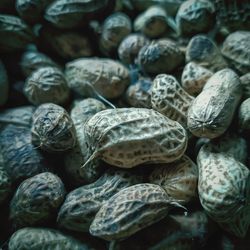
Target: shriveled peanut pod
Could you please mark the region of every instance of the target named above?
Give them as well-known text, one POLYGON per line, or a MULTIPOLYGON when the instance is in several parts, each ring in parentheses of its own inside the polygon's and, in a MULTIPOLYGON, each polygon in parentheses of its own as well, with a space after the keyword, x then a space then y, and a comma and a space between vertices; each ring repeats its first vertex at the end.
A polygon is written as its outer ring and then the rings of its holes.
POLYGON ((145 78, 141 77, 136 83, 129 86, 126 92, 126 99, 127 103, 131 105, 132 107, 141 108, 151 108, 151 98, 152 80, 149 78, 145 78))
POLYGON ((50 250, 56 249, 71 250, 89 250, 94 249, 89 246, 69 236, 62 233, 58 230, 53 229, 49 228, 40 228, 27 227, 20 229, 13 234, 10 239, 8 245, 8 250, 14 250, 18 249, 27 250, 43 249, 50 250))
POLYGON ((93 58, 83 58, 71 62, 66 64, 66 69, 65 74, 68 81, 69 86, 79 94, 85 96, 89 96, 93 92, 92 87, 101 95, 106 98, 114 98, 118 97, 123 94, 130 81, 129 78, 129 73, 128 69, 118 62, 110 59, 93 58))
POLYGON ((160 166, 154 169, 149 178, 150 182, 161 186, 171 198, 178 200, 180 204, 185 204, 197 198, 198 171, 196 164, 188 157, 184 155, 178 160, 172 163, 160 166))
POLYGON ((10 208, 10 218, 17 227, 29 226, 39 224, 37 223, 43 224, 56 215, 58 209, 62 203, 64 199, 65 193, 65 189, 63 184, 60 178, 53 174, 49 172, 45 172, 34 176, 22 182, 16 191, 14 196, 11 201, 10 208))
POLYGON ((188 111, 188 120, 187 122, 189 130, 196 136, 200 137, 215 138, 223 134, 227 129, 231 123, 235 111, 240 101, 242 94, 242 89, 239 77, 235 72, 228 68, 226 68, 214 74, 207 82, 202 91, 196 98, 191 105, 188 111))
POLYGON ((242 74, 247 74, 250 70, 250 31, 237 31, 235 32, 230 34, 225 40, 223 44, 221 52, 222 52, 223 56, 227 58, 232 66, 242 74))
POLYGON ((31 74, 26 80, 24 87, 24 93, 27 98, 32 104, 37 105, 44 103, 48 103, 49 102, 62 105, 66 103, 69 99, 70 95, 70 91, 63 73, 61 70, 55 67, 51 67, 47 66, 48 67, 43 67, 36 70, 31 73, 31 74))
POLYGON ((194 98, 187 93, 180 85, 176 79, 176 78, 171 75, 162 74, 157 76, 154 80, 151 93, 151 102, 153 109, 157 110, 157 111, 173 120, 178 121, 182 126, 187 127, 187 112, 194 98))
POLYGON ((120 109, 105 110, 98 113, 88 120, 84 127, 84 130, 89 151, 90 160, 98 157, 110 164, 118 167, 127 168, 131 168, 143 163, 166 163, 171 162, 181 157, 185 152, 187 144, 187 134, 184 128, 179 123, 172 120, 151 109, 137 108, 118 108, 120 109))
POLYGON ((200 201, 207 214, 222 227, 221 228, 233 234, 238 237, 244 237, 249 227, 250 221, 250 191, 249 187, 250 183, 250 172, 247 167, 230 156, 223 153, 215 153, 205 145, 201 149, 197 158, 197 162, 199 170, 198 189, 200 201))
POLYGON ((225 68, 228 66, 219 49, 216 45, 211 39, 204 35, 195 35, 189 42, 186 51, 186 62, 190 62, 191 61, 196 63, 214 72, 225 68))
POLYGON ((96 215, 95 218, 90 227, 90 233, 95 236, 108 240, 119 240, 125 238, 150 225, 160 220, 166 216, 172 206, 178 204, 169 198, 165 191, 160 186, 153 184, 146 183, 144 184, 138 184, 121 190, 105 202, 96 215))
POLYGON ((142 176, 136 175, 133 171, 117 170, 109 170, 95 182, 91 184, 83 186, 74 190, 68 194, 64 202, 59 211, 57 221, 60 226, 64 228, 76 231, 84 232, 88 232, 90 225, 94 219, 95 216, 98 211, 105 202, 119 191, 125 188, 141 182, 142 182, 142 176))
POLYGON ((118 50, 118 54, 121 61, 126 64, 133 64, 139 52, 142 47, 149 43, 149 41, 144 35, 140 34, 133 34, 129 35, 125 38, 123 40, 120 44, 118 50))
POLYGON ((76 135, 75 128, 73 122, 68 114, 65 109, 55 104, 50 103, 46 103, 39 106, 36 110, 33 116, 33 122, 31 131, 32 133, 32 143, 37 146, 41 147, 44 150, 54 152, 60 151, 64 151, 70 149, 74 147, 76 142, 76 135))
POLYGON ((193 62, 190 62, 184 67, 181 79, 181 85, 190 95, 197 96, 202 90, 207 81, 213 74, 211 71, 193 62))
POLYGON ((244 132, 250 133, 250 98, 249 98, 247 99, 241 103, 239 110, 238 119, 239 117, 239 128, 244 132))
POLYGON ((245 99, 250 98, 250 73, 248 73, 240 77, 241 83, 242 83, 243 91, 243 99, 245 99))
POLYGON ((145 45, 140 51, 138 57, 138 62, 140 66, 146 73, 151 74, 155 74, 168 73, 172 71, 182 64, 184 60, 184 57, 182 53, 178 47, 177 44, 172 41, 168 39, 160 39, 156 41, 152 41, 149 45, 145 45))
POLYGON ((168 18, 167 13, 163 7, 159 6, 152 6, 142 13, 135 19, 134 24, 134 28, 135 32, 141 32, 145 35, 150 38, 154 38, 158 37, 162 35, 169 29, 167 19, 168 18))

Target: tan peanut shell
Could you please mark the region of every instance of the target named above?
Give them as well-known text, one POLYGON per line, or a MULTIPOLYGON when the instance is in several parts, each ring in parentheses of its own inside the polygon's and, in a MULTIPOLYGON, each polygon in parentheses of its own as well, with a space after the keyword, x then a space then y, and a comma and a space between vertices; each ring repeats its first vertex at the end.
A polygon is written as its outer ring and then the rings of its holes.
POLYGON ((240 79, 242 84, 243 92, 243 98, 244 100, 248 98, 250 98, 250 73, 248 73, 246 74, 241 76, 240 79))
POLYGON ((187 93, 180 85, 176 79, 176 78, 170 75, 160 74, 154 80, 152 88, 151 100, 152 108, 161 113, 169 118, 178 122, 185 127, 187 126, 187 112, 194 98, 187 93))
POLYGON ((84 131, 87 144, 89 151, 89 161, 97 157, 114 166, 125 168, 131 168, 143 163, 164 163, 171 162, 181 157, 185 152, 187 144, 187 134, 184 128, 179 123, 172 120, 151 109, 139 108, 120 108, 101 111, 88 120, 84 127, 84 131))
POLYGON ((101 95, 106 98, 116 98, 122 95, 128 85, 130 81, 129 76, 129 72, 127 68, 117 61, 109 59, 99 58, 82 58, 73 61, 66 64, 66 69, 65 74, 68 81, 69 86, 75 91, 79 94, 85 96, 89 96, 93 92, 92 87, 101 95))
POLYGON ((167 215, 169 210, 174 204, 169 198, 165 191, 160 186, 153 184, 146 183, 144 184, 138 184, 121 190, 104 203, 96 215, 95 218, 90 227, 90 233, 94 236, 102 238, 106 240, 119 240, 125 238, 150 225, 158 221, 167 215))
POLYGON ((100 208, 105 202, 119 191, 125 188, 138 183, 142 182, 142 176, 136 175, 133 171, 117 170, 109 170, 95 182, 78 188, 69 193, 59 211, 57 221, 60 227, 76 231, 84 232, 88 232, 91 224, 96 214, 100 208))
POLYGON ((244 237, 249 227, 250 221, 250 205, 249 201, 250 197, 250 172, 247 167, 229 155, 222 153, 213 152, 207 145, 204 145, 199 152, 197 159, 197 161, 199 172, 198 191, 201 204, 209 216, 220 225, 222 229, 229 232, 238 237, 244 237))
POLYGON ((4 202, 11 192, 12 191, 11 182, 10 176, 8 174, 6 169, 5 168, 3 159, 1 151, 0 152, 0 205, 4 202))
POLYGON ((223 134, 227 129, 231 123, 235 111, 240 101, 242 94, 242 89, 240 81, 238 76, 235 72, 228 68, 216 72, 208 81, 204 87, 202 91, 195 99, 191 105, 188 111, 188 118, 187 123, 188 127, 192 134, 199 137, 215 138, 223 134))
POLYGON ((166 164, 160 166, 155 168, 149 177, 150 182, 161 186, 171 198, 178 200, 180 204, 185 204, 197 198, 198 171, 196 164, 188 157, 185 155, 178 160, 172 163, 166 164))
POLYGON ((249 133, 250 129, 250 98, 249 98, 245 100, 244 100, 241 104, 239 108, 238 115, 239 123, 239 127, 241 131, 249 133))

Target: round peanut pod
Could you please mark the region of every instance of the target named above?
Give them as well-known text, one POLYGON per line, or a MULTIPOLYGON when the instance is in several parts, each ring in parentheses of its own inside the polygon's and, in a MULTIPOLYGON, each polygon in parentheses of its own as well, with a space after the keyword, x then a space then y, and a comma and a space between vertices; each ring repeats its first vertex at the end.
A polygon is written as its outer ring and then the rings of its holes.
POLYGON ((212 76, 207 82, 202 91, 196 98, 191 105, 188 111, 188 117, 187 124, 190 132, 196 136, 201 137, 206 137, 211 139, 218 137, 224 133, 227 129, 231 123, 233 118, 234 113, 241 99, 242 93, 242 89, 239 77, 235 72, 230 69, 226 68, 226 69, 219 71, 212 76))
POLYGON ((88 149, 89 159, 87 163, 95 158, 99 158, 111 165, 123 168, 131 168, 143 163, 166 163, 174 161, 183 155, 187 146, 187 134, 185 129, 177 122, 170 119, 151 109, 139 108, 119 108, 115 109, 105 110, 98 113, 88 120, 84 127, 84 131, 88 149))
POLYGON ((118 51, 119 59, 125 64, 134 64, 140 49, 149 43, 149 41, 144 35, 140 34, 130 34, 122 40, 119 46, 118 51))
POLYGON ((26 51, 22 56, 20 65, 22 70, 23 75, 27 77, 34 71, 38 70, 39 68, 48 67, 57 67, 57 64, 49 57, 45 54, 35 51, 26 51))
POLYGON ((127 237, 148 226, 160 220, 166 216, 171 208, 179 204, 170 199, 166 193, 160 186, 153 184, 146 183, 144 184, 137 184, 121 190, 104 203, 96 215, 95 218, 90 227, 90 233, 94 236, 102 238, 106 240, 120 240, 127 237))
POLYGON ((182 126, 187 127, 187 113, 190 106, 194 99, 194 98, 187 93, 180 85, 176 79, 176 78, 170 75, 160 74, 154 80, 151 93, 151 102, 153 109, 154 109, 167 117, 180 123, 182 126))
POLYGON ((178 10, 176 17, 176 23, 179 33, 183 35, 191 35, 199 33, 206 32, 210 29, 215 25, 215 8, 214 4, 210 1, 206 0, 189 0, 183 2, 178 10))
POLYGON ((151 102, 151 98, 152 80, 149 78, 140 77, 136 83, 129 86, 125 94, 126 102, 133 107, 140 108, 150 108, 152 107, 151 102))
POLYGON ((10 177, 13 182, 19 182, 19 181, 30 177, 45 171, 47 166, 46 161, 42 154, 32 145, 31 140, 32 140, 31 135, 30 128, 17 126, 10 124, 3 128, 0 134, 0 143, 1 151, 3 158, 5 168, 10 177))
POLYGON ((101 50, 105 55, 109 55, 115 52, 121 42, 125 37, 131 33, 132 27, 131 21, 129 17, 126 15, 120 12, 116 12, 106 18, 103 24, 102 29, 99 45, 101 50))
POLYGON ((45 249, 50 250, 54 249, 73 250, 89 250, 94 249, 89 246, 75 239, 70 236, 64 234, 58 230, 53 229, 49 228, 40 228, 26 227, 16 231, 11 237, 8 243, 8 250, 14 250, 19 249, 26 250, 45 249))
POLYGON ((234 68, 241 74, 245 74, 249 73, 250 69, 250 31, 237 31, 232 33, 225 39, 225 40, 222 46, 221 53, 222 51, 223 56, 229 60, 229 64, 234 68))
POLYGON ((74 125, 72 120, 68 114, 65 109, 55 104, 50 103, 46 103, 39 106, 36 110, 33 116, 33 122, 31 130, 32 134, 32 143, 37 146, 44 150, 52 152, 65 151, 70 149, 74 147, 76 143, 76 133, 74 125))
POLYGON ((239 129, 243 132, 249 134, 250 130, 250 98, 249 98, 245 100, 241 103, 241 104, 239 108, 238 114, 239 124, 239 129))
POLYGON ((194 62, 214 72, 221 70, 227 67, 228 66, 219 49, 216 45, 211 39, 204 35, 196 35, 190 40, 186 49, 186 62, 194 62))
POLYGON ((30 226, 39 224, 43 224, 47 222, 56 215, 57 211, 64 200, 65 192, 64 186, 60 178, 53 174, 49 172, 44 172, 23 181, 17 189, 11 201, 10 206, 10 218, 16 227, 30 226))
POLYGON ((161 39, 156 41, 152 41, 149 45, 145 45, 140 51, 138 57, 138 62, 143 71, 144 71, 149 74, 155 74, 168 73, 173 71, 174 70, 183 63, 184 59, 184 57, 182 53, 179 49, 177 45, 173 42, 167 39, 161 39))
POLYGON ((4 65, 0 59, 0 90, 1 88, 0 95, 0 106, 4 105, 7 101, 9 93, 9 87, 8 76, 5 68, 4 65))
POLYGON ((185 204, 196 199, 198 197, 197 193, 198 175, 198 169, 195 163, 188 157, 184 155, 178 160, 172 163, 163 165, 158 167, 151 173, 149 177, 150 183, 158 184, 162 187, 171 198, 178 200, 180 204, 185 204))
POLYGON ((160 6, 152 6, 142 13, 135 19, 134 24, 134 28, 135 32, 140 32, 144 34, 146 36, 150 38, 154 38, 158 37, 162 35, 169 29, 167 21, 168 15, 167 17, 167 12, 160 6))
POLYGON ((249 204, 250 194, 249 188, 250 182, 250 173, 247 167, 228 154, 215 152, 205 144, 198 153, 197 162, 199 170, 198 189, 200 201, 207 214, 215 221, 219 224, 222 229, 229 232, 238 237, 244 237, 248 229, 250 222, 250 202, 249 204))
POLYGON ((183 70, 183 72, 181 78, 181 85, 185 90, 188 93, 193 96, 197 96, 202 90, 207 81, 213 74, 211 71, 193 62, 189 62, 191 63, 187 63, 183 70))
POLYGON ((94 58, 83 58, 71 62, 66 64, 66 69, 65 73, 68 84, 70 88, 71 88, 79 94, 83 96, 90 96, 93 91, 93 88, 103 97, 112 99, 121 96, 130 82, 128 69, 118 62, 110 59, 94 58))
POLYGON ((26 80, 24 87, 24 93, 27 98, 32 104, 37 105, 44 103, 48 103, 49 102, 57 104, 65 104, 69 100, 70 94, 70 89, 68 88, 66 80, 61 70, 57 68, 53 67, 44 67, 40 68, 33 72, 31 74, 26 80))
POLYGON ((93 183, 78 188, 74 190, 67 195, 65 200, 58 214, 57 221, 60 227, 76 231, 84 232, 88 232, 90 225, 94 219, 95 216, 98 211, 105 202, 119 191, 125 188, 138 183, 142 182, 142 176, 136 175, 133 171, 117 170, 108 170, 106 173, 93 183))
POLYGON ((241 83, 242 83, 243 91, 243 100, 246 100, 244 99, 250 98, 250 73, 248 73, 240 77, 241 83))

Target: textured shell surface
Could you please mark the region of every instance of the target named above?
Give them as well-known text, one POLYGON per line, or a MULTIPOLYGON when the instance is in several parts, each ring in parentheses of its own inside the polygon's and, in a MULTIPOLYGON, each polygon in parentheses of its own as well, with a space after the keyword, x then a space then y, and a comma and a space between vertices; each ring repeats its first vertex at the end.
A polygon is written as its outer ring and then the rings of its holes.
POLYGON ((0 143, 1 151, 6 169, 12 181, 18 181, 32 176, 45 171, 46 168, 45 159, 39 151, 39 150, 34 147, 31 142, 31 135, 30 128, 22 127, 15 126, 10 124, 3 128, 0 134, 0 143))
POLYGON ((179 122, 182 126, 187 127, 187 114, 188 110, 194 99, 194 98, 185 91, 173 75, 160 74, 154 79, 152 89, 151 98, 151 102, 153 109, 154 109, 171 119, 179 122))
POLYGON ((64 186, 64 185, 59 177, 49 172, 44 172, 23 181, 17 189, 11 201, 10 206, 10 218, 16 226, 30 226, 45 222, 53 216, 54 216, 62 203, 66 192, 64 186))
POLYGON ((216 72, 223 69, 227 67, 227 63, 223 57, 219 49, 213 40, 208 37, 204 35, 196 35, 194 36, 193 36, 191 40, 190 40, 186 49, 186 62, 190 62, 191 61, 196 63, 214 72, 216 72))
POLYGON ((160 185, 166 192, 170 197, 176 200, 181 204, 185 204, 197 198, 198 171, 196 164, 188 157, 184 155, 178 160, 174 162, 169 164, 165 164, 156 168, 152 172, 149 177, 150 182, 156 184, 160 185))
POLYGON ((169 210, 174 203, 169 198, 165 191, 160 186, 153 184, 146 183, 144 184, 139 184, 131 186, 120 191, 113 196, 104 203, 96 215, 95 218, 90 227, 90 233, 94 236, 102 238, 106 240, 119 240, 125 238, 150 225, 162 219, 167 215, 169 210))
POLYGON ((234 113, 241 99, 242 93, 242 89, 240 80, 238 76, 235 72, 230 69, 226 68, 215 73, 207 82, 202 91, 195 99, 191 105, 188 111, 188 118, 187 122, 189 130, 196 136, 201 137, 214 138, 219 136, 223 134, 227 129, 231 123, 233 118, 234 113))
POLYGON ((123 63, 128 64, 133 64, 141 48, 145 46, 145 45, 149 43, 149 41, 144 35, 134 33, 136 34, 131 34, 124 38, 121 42, 119 46, 118 51, 119 58, 123 63))
POLYGON ((7 102, 9 90, 9 84, 7 72, 4 65, 0 59, 0 90, 1 88, 0 95, 0 106, 5 104, 7 102))
POLYGON ((150 108, 152 107, 151 102, 151 96, 152 84, 152 80, 149 78, 147 78, 141 77, 136 83, 129 86, 125 94, 126 102, 133 107, 140 108, 150 108))
POLYGON ((60 151, 64 151, 70 149, 74 147, 76 143, 76 134, 74 125, 72 120, 68 114, 65 109, 58 105, 51 103, 45 103, 47 104, 42 104, 38 107, 33 115, 33 122, 31 131, 32 133, 32 143, 37 146, 41 147, 43 150, 55 152, 60 151))
POLYGON ((3 37, 0 41, 0 51, 3 52, 9 52, 18 50, 23 49, 30 43, 33 41, 34 37, 32 30, 23 20, 15 16, 3 14, 1 14, 0 17, 0 37, 3 37))
POLYGON ((213 152, 207 145, 204 145, 199 152, 197 159, 197 161, 199 172, 198 189, 200 201, 203 207, 210 217, 220 225, 224 230, 228 231, 238 237, 244 237, 248 229, 250 223, 250 219, 249 215, 250 211, 250 191, 249 187, 250 183, 250 173, 247 167, 229 155, 222 153, 213 152))
POLYGON ((238 115, 239 124, 239 128, 243 131, 249 131, 250 129, 250 98, 249 98, 245 100, 244 100, 241 104, 239 108, 238 115))
POLYGON ((32 104, 37 105, 50 102, 57 104, 65 104, 66 101, 68 101, 70 94, 70 89, 68 88, 66 80, 62 71, 55 67, 50 67, 46 66, 48 67, 43 67, 36 70, 31 73, 31 74, 26 80, 24 87, 24 94, 32 104))
POLYGON ((129 72, 127 68, 117 61, 109 59, 99 58, 83 58, 72 61, 66 64, 66 69, 65 74, 68 81, 69 86, 80 95, 87 96, 93 91, 92 87, 101 95, 106 98, 114 98, 118 97, 123 94, 130 81, 129 76, 129 72), (89 67, 90 64, 93 67, 89 67))
POLYGON ((242 84, 243 92, 243 100, 244 100, 250 97, 250 73, 248 73, 246 74, 241 76, 240 79, 242 84))
POLYGON ((76 231, 84 232, 88 232, 90 225, 94 219, 95 215, 103 204, 111 197, 121 190, 132 185, 142 182, 142 176, 136 174, 132 172, 123 170, 107 170, 106 173, 93 183, 78 188, 69 193, 59 211, 57 220, 59 225, 64 228, 76 231))
POLYGON ((46 66, 57 67, 57 65, 50 57, 45 54, 35 51, 26 51, 22 56, 20 65, 22 70, 22 72, 27 78, 31 73, 39 68, 46 67, 46 66))
POLYGON ((82 243, 75 239, 70 236, 64 234, 57 230, 48 228, 38 228, 26 227, 21 229, 20 229, 13 234, 10 239, 8 245, 9 250, 18 250, 16 249, 25 250, 53 250, 57 249, 66 250, 92 250, 89 246, 82 243))
POLYGON ((221 51, 224 57, 228 59, 232 66, 242 74, 247 74, 250 70, 250 31, 237 31, 235 32, 230 34, 225 40, 222 47, 221 51))
POLYGON ((193 62, 188 62, 185 66, 182 73, 181 80, 181 85, 185 90, 187 92, 191 95, 196 96, 201 92, 208 79, 213 75, 212 71, 209 70, 204 67, 200 66, 200 65, 193 62))
POLYGON ((7 197, 8 197, 12 190, 11 184, 12 184, 9 176, 6 169, 5 170, 4 162, 2 158, 2 155, 0 150, 0 204, 4 202, 7 197))
POLYGON ((181 51, 178 47, 176 43, 167 39, 163 38, 155 41, 153 41, 149 44, 144 46, 140 51, 138 55, 138 62, 140 66, 146 73, 151 74, 155 74, 168 73, 172 71, 182 64, 184 60, 184 57, 181 51))
POLYGON ((124 168, 131 168, 143 163, 164 163, 171 162, 181 157, 185 152, 187 144, 187 134, 184 128, 177 122, 170 119, 151 109, 137 108, 120 108, 101 111, 88 120, 84 127, 84 131, 89 151, 90 159, 99 158, 112 165, 124 168))

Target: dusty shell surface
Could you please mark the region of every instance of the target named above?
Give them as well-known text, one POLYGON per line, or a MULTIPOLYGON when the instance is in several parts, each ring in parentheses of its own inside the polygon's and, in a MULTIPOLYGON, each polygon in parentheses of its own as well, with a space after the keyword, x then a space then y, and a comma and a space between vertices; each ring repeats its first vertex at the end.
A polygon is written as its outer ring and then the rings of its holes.
POLYGON ((242 83, 243 93, 243 99, 246 100, 244 99, 250 98, 250 73, 248 73, 240 77, 241 83, 242 83))
POLYGON ((149 43, 149 41, 144 35, 140 34, 131 34, 126 37, 121 42, 119 46, 118 51, 119 58, 123 63, 128 64, 133 64, 141 48, 149 43))
POLYGON ((54 152, 65 151, 74 147, 76 143, 76 134, 74 125, 72 120, 64 108, 52 103, 47 103, 39 106, 36 110, 33 116, 33 122, 31 131, 32 133, 32 143, 37 146, 44 150, 54 152))
POLYGON ((125 94, 126 102, 133 107, 140 108, 150 108, 152 107, 151 102, 151 98, 152 80, 149 78, 140 77, 136 83, 129 86, 125 94))
POLYGON ((240 80, 237 74, 232 70, 227 68, 216 73, 208 80, 202 91, 196 98, 193 102, 188 111, 188 120, 187 122, 189 130, 196 136, 201 137, 214 138, 219 136, 223 134, 227 129, 231 123, 233 118, 234 113, 241 99, 242 93, 242 89, 240 80))
POLYGON ((100 47, 102 51, 105 55, 108 55, 116 50, 121 42, 125 37, 131 33, 132 29, 132 24, 130 18, 126 15, 121 12, 117 12, 113 14, 106 18, 103 24, 102 29, 100 40, 100 47))
POLYGON ((231 33, 225 40, 222 46, 222 47, 221 51, 224 57, 228 59, 230 64, 237 70, 242 74, 247 74, 250 70, 250 31, 236 31, 238 32, 231 33))
POLYGON ((67 63, 66 68, 65 74, 68 81, 69 86, 75 91, 79 94, 85 96, 93 95, 93 88, 101 95, 106 98, 114 98, 118 97, 123 94, 130 81, 129 77, 129 73, 128 69, 118 62, 110 59, 94 58, 83 58, 67 63), (91 65, 91 67, 88 66, 91 65))
POLYGON ((84 131, 89 152, 90 159, 99 158, 112 165, 123 168, 131 168, 143 163, 166 163, 171 162, 181 157, 185 152, 187 144, 187 134, 184 128, 179 123, 172 120, 151 109, 137 108, 121 108, 117 109, 105 110, 98 113, 88 120, 84 127, 84 131))
POLYGON ((212 2, 213 1, 203 0, 188 0, 181 4, 181 5, 176 15, 176 23, 179 33, 183 35, 190 35, 205 32, 209 30, 215 23, 215 7, 212 2))
POLYGON ((59 211, 57 220, 60 227, 66 228, 71 230, 83 232, 88 232, 90 225, 94 219, 96 214, 100 208, 105 202, 119 191, 125 188, 141 182, 142 182, 142 176, 137 175, 133 172, 122 170, 109 170, 95 182, 88 185, 86 185, 74 190, 68 194, 64 202, 59 211))
POLYGON ((185 64, 181 78, 181 85, 185 90, 185 91, 191 95, 196 96, 201 92, 208 79, 213 75, 212 71, 209 70, 193 62, 192 62, 185 64))
POLYGON ((53 67, 42 67, 32 72, 30 76, 26 80, 24 87, 24 93, 27 98, 32 104, 37 105, 45 103, 51 102, 55 104, 64 104, 68 101, 70 94, 70 89, 68 88, 66 80, 63 73, 60 69, 53 67))
POLYGON ((34 147, 31 142, 31 135, 30 128, 23 127, 19 127, 12 125, 8 125, 0 132, 0 144, 1 150, 3 157, 5 169, 6 169, 10 177, 13 182, 22 180, 35 175, 39 173, 44 172, 46 167, 45 159, 44 158, 39 151, 39 150, 34 147))
POLYGON ((170 197, 176 200, 181 204, 185 204, 197 198, 198 171, 196 164, 188 157, 184 155, 179 160, 172 163, 163 165, 155 168, 149 177, 150 182, 156 184, 160 185, 166 192, 170 197))
POLYGON ((150 38, 155 38, 160 36, 164 34, 168 29, 167 17, 167 12, 160 6, 152 6, 142 13, 135 19, 134 24, 134 31, 143 33, 145 35, 150 38))
POLYGON ((167 117, 180 123, 182 126, 187 127, 187 114, 188 110, 194 99, 194 98, 187 93, 181 86, 176 79, 176 78, 171 75, 161 74, 154 79, 152 89, 151 98, 151 102, 153 109, 154 109, 167 117))
POLYGON ((49 172, 44 172, 23 181, 17 189, 11 201, 10 206, 10 218, 17 227, 30 226, 47 222, 50 218, 56 215, 57 211, 62 203, 66 192, 63 184, 60 178, 53 174, 49 172))
POLYGON ((168 73, 172 71, 182 64, 184 60, 184 57, 182 53, 178 47, 177 44, 167 39, 158 39, 160 40, 152 41, 149 45, 145 45, 140 51, 138 57, 138 62, 143 71, 149 74, 155 74, 168 73))
POLYGON ((90 233, 94 236, 102 238, 106 240, 119 240, 125 238, 150 225, 162 219, 167 215, 169 210, 174 204, 163 189, 159 186, 154 184, 144 183, 146 184, 138 184, 121 190, 105 202, 96 215, 95 218, 90 227, 90 233))
POLYGON ((93 249, 88 246, 69 236, 64 234, 57 230, 48 228, 38 228, 27 227, 20 229, 13 234, 10 239, 8 245, 9 250, 15 250, 19 249, 26 250, 37 250, 35 249, 52 250, 58 249, 67 250, 88 250, 93 249))
POLYGON ((35 51, 25 51, 27 52, 23 53, 20 64, 22 71, 23 74, 27 77, 34 71, 40 68, 46 67, 49 66, 53 67, 57 67, 57 65, 50 57, 45 54, 35 51))
POLYGON ((8 76, 4 65, 0 59, 0 90, 1 88, 0 95, 0 106, 5 104, 7 102, 9 91, 9 85, 8 76))
POLYGON ((198 155, 197 160, 199 171, 198 189, 200 201, 207 214, 222 227, 221 228, 233 234, 238 237, 244 237, 249 227, 250 221, 249 212, 250 214, 250 205, 249 201, 250 197, 250 191, 249 187, 250 183, 250 173, 247 167, 227 154, 221 153, 215 153, 212 151, 205 145, 201 149, 198 155))
POLYGON ((250 131, 250 97, 243 102, 241 104, 239 108, 238 114, 239 124, 239 128, 243 131, 250 131))
POLYGON ((1 150, 0 153, 0 204, 4 202, 7 197, 8 197, 12 190, 11 184, 12 184, 9 176, 5 168, 5 166, 2 155, 1 150))
POLYGON ((194 62, 214 72, 223 69, 227 67, 227 64, 220 51, 216 44, 208 37, 204 35, 197 35, 192 37, 192 38, 189 42, 186 51, 186 62, 194 62))

